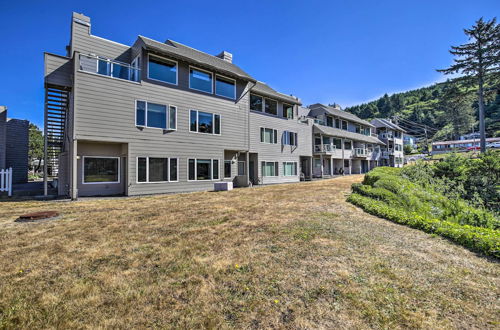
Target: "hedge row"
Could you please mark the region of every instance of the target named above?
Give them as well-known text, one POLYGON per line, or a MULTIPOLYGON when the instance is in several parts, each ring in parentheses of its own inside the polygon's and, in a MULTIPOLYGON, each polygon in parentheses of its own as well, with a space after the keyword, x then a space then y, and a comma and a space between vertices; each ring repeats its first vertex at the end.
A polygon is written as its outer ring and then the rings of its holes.
POLYGON ((360 207, 368 213, 379 216, 397 223, 402 224, 447 238, 459 244, 476 251, 495 257, 500 258, 500 231, 492 229, 463 225, 436 219, 426 219, 417 214, 388 206, 386 203, 363 196, 357 193, 353 193, 348 197, 348 201, 360 207))

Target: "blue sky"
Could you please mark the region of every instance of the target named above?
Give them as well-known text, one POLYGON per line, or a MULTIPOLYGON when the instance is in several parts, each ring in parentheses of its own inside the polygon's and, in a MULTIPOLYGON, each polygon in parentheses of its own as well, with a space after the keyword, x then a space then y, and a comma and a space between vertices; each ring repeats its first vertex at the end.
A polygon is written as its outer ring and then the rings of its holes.
POLYGON ((359 104, 376 98, 384 94, 421 87, 445 78, 434 69, 448 66, 453 59, 448 52, 449 47, 467 41, 461 29, 471 26, 478 17, 492 18, 500 13, 500 0, 452 1, 428 0, 410 1, 269 1, 101 1, 88 0, 83 2, 59 1, 1 1, 0 6, 0 34, 3 46, 0 52, 2 71, 0 83, 0 105, 9 106, 9 117, 27 119, 41 126, 43 122, 43 51, 64 55, 69 38, 71 13, 76 10, 92 18, 92 34, 126 44, 132 44, 139 34, 161 41, 172 39, 211 54, 216 54, 223 50, 233 53, 233 61, 257 79, 266 82, 278 91, 299 96, 305 105, 317 102, 328 103, 336 102, 344 106, 359 104))

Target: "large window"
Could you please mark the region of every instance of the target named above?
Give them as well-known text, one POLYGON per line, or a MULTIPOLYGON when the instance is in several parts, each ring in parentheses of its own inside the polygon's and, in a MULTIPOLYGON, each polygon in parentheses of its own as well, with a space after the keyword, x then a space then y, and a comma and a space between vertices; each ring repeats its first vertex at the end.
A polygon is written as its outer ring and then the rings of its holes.
POLYGON ((269 128, 262 128, 261 126, 260 131, 260 136, 261 142, 266 143, 277 144, 277 130, 269 128))
POLYGON ((190 131, 194 132, 221 135, 221 119, 220 115, 194 110, 190 110, 190 131))
POLYGON ((120 172, 119 157, 97 157, 83 156, 83 184, 102 183, 119 183, 120 172))
POLYGON ((226 97, 231 99, 235 99, 236 97, 236 85, 235 80, 219 76, 216 76, 216 80, 215 89, 216 95, 226 97))
POLYGON ((137 183, 147 183, 170 182, 178 181, 178 158, 151 157, 137 157, 137 183))
POLYGON ((188 180, 193 181, 198 180, 202 181, 203 180, 215 180, 219 179, 219 160, 215 159, 188 159, 188 180))
POLYGON ((341 128, 341 129, 346 130, 348 130, 348 125, 347 121, 343 120, 341 120, 342 127, 341 128))
POLYGON ((276 115, 278 114, 277 107, 277 102, 273 100, 266 98, 265 97, 265 102, 264 109, 265 113, 276 115))
POLYGON ((283 103, 283 115, 282 115, 284 118, 293 119, 294 116, 293 111, 293 106, 288 104, 283 103))
POLYGON ((148 61, 148 78, 172 84, 177 84, 177 62, 168 60, 150 55, 148 61))
POLYGON ((177 111, 176 107, 167 105, 157 104, 144 101, 136 100, 136 126, 158 128, 172 130, 176 130, 177 111))
POLYGON ((338 138, 333 138, 333 141, 332 142, 336 149, 341 150, 342 148, 342 140, 338 138))
POLYGON ((190 67, 189 78, 189 88, 209 93, 212 93, 213 84, 212 82, 213 78, 212 77, 212 73, 202 70, 190 67))
POLYGON ((297 162, 283 162, 283 175, 286 176, 296 176, 297 174, 297 162))
POLYGON ((255 94, 250 94, 250 110, 258 111, 262 112, 263 110, 263 99, 261 96, 253 95, 255 94))
POLYGON ((262 176, 267 177, 275 177, 279 175, 279 173, 278 162, 263 162, 261 163, 262 169, 262 176))
POLYGON ((282 141, 284 145, 288 145, 297 146, 297 141, 298 137, 297 133, 286 131, 284 131, 283 134, 283 141, 282 141))
POLYGON ((326 119, 326 125, 330 127, 333 127, 333 117, 329 116, 327 116, 326 119))

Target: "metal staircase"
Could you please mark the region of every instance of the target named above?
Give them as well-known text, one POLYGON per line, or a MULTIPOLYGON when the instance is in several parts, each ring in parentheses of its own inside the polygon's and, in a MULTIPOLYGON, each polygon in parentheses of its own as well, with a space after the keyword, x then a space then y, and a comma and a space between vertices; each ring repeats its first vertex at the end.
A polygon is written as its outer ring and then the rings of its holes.
POLYGON ((46 86, 45 91, 45 122, 44 126, 45 142, 45 160, 47 167, 44 168, 51 168, 46 175, 52 177, 57 177, 59 168, 59 155, 64 149, 64 143, 66 122, 69 102, 69 93, 70 89, 68 87, 54 86, 46 86))

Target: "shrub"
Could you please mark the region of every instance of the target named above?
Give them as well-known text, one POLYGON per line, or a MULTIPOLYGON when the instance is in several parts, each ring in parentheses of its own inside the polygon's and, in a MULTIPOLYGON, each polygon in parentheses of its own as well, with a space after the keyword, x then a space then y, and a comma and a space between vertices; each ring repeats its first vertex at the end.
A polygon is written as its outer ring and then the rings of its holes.
POLYGON ((428 233, 440 235, 468 248, 482 253, 500 258, 500 231, 492 229, 459 224, 437 219, 427 219, 414 212, 409 212, 403 209, 392 207, 385 202, 377 201, 369 197, 361 195, 357 193, 353 193, 348 197, 348 201, 360 207, 367 212, 374 215, 382 217, 397 223, 407 225, 413 228, 422 230, 428 233))

